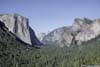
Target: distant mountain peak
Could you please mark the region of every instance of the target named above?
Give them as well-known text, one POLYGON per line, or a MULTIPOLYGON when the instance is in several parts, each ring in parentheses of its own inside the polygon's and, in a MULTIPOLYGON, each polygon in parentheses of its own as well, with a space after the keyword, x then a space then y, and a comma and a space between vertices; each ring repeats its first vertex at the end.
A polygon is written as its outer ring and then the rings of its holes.
POLYGON ((74 40, 75 42, 74 43, 78 44, 76 45, 80 45, 83 43, 81 42, 86 42, 95 38, 99 36, 100 34, 100 19, 91 20, 87 18, 79 19, 81 18, 75 18, 74 20, 74 24, 73 22, 72 26, 68 27, 67 26, 65 27, 61 27, 54 30, 49 33, 45 36, 44 37, 42 41, 44 44, 53 44, 59 46, 59 45, 62 46, 62 45, 65 46, 63 45, 67 46, 71 46, 71 43, 72 45, 74 40))

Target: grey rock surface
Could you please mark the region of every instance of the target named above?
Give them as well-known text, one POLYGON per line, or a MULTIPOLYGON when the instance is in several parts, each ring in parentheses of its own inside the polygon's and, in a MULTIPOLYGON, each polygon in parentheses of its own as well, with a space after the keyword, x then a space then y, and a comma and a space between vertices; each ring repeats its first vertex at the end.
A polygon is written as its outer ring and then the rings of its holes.
POLYGON ((68 26, 64 27, 58 28, 52 31, 45 36, 42 41, 44 44, 49 44, 58 45, 62 47, 65 46, 63 45, 70 46, 73 42, 74 40, 77 45, 81 45, 83 43, 81 42, 86 42, 95 38, 99 36, 100 34, 100 19, 91 20, 87 18, 85 18, 81 19, 77 18, 73 21, 75 22, 71 25, 73 26, 67 27, 68 26))
POLYGON ((70 31, 71 27, 62 27, 57 29, 56 29, 45 36, 42 41, 44 44, 48 44, 60 46, 61 47, 66 46, 70 46, 71 42, 72 42, 73 36, 71 34, 71 29, 70 31))
POLYGON ((40 42, 41 41, 43 40, 43 39, 46 35, 46 33, 37 33, 36 35, 40 42))
MULTIPOLYGON (((22 16, 17 14, 0 14, 0 21, 4 22, 5 25, 9 30, 10 31, 13 33, 20 39, 26 43, 31 45, 35 43, 31 43, 33 42, 31 41, 37 38, 35 37, 32 39, 31 36, 35 36, 36 35, 34 34, 30 34, 30 28, 28 18, 22 16)), ((32 31, 32 30, 31 29, 31 31, 32 31)))
POLYGON ((78 45, 82 44, 81 43, 81 42, 86 41, 90 39, 91 39, 91 35, 89 34, 94 34, 92 33, 94 32, 89 29, 91 24, 93 23, 92 20, 86 18, 82 19, 76 18, 74 21, 73 25, 72 23, 72 29, 74 33, 77 32, 74 36, 75 36, 75 40, 76 40, 78 45))
POLYGON ((33 46, 38 46, 43 45, 38 39, 36 36, 36 35, 34 31, 31 27, 29 27, 29 31, 31 40, 31 43, 35 45, 33 46))
MULTIPOLYGON (((80 32, 75 36, 75 40, 77 40, 78 45, 80 45, 82 42, 85 42, 95 38, 100 35, 100 20, 99 19, 96 19, 96 20, 91 20, 91 22, 90 23, 87 23, 88 21, 84 21, 82 22, 82 26, 81 25, 80 32)), ((84 19, 83 19, 84 20, 84 19)))

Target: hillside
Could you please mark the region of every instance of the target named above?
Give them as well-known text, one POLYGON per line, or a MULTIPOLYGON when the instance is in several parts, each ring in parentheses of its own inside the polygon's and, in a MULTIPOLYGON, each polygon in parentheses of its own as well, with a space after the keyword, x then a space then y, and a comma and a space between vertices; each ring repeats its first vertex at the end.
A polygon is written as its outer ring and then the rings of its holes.
POLYGON ((10 31, 14 34, 21 40, 26 43, 33 46, 36 45, 41 45, 40 41, 38 40, 33 29, 29 26, 29 23, 28 18, 25 17, 18 14, 0 14, 0 21, 2 21, 8 29, 10 31))
POLYGON ((12 33, 10 32, 3 22, 0 21, 0 67, 14 67, 19 60, 23 59, 21 58, 20 58, 22 53, 29 51, 29 50, 31 47, 27 44, 22 41, 18 38, 12 33), (14 60, 17 59, 18 61, 14 60))
POLYGON ((90 40, 94 39, 100 35, 100 19, 96 19, 92 20, 87 18, 79 19, 81 18, 76 18, 75 17, 74 22, 71 26, 67 26, 67 25, 63 27, 58 28, 53 30, 49 33, 43 37, 41 42, 47 45, 53 45, 54 43, 54 46, 64 47, 65 46, 69 47, 72 46, 73 42, 74 42, 79 46, 84 42, 88 42, 90 40))
POLYGON ((100 37, 99 37, 84 43, 80 46, 78 46, 74 44, 72 45, 74 46, 68 47, 64 47, 62 48, 54 46, 46 46, 42 47, 39 49, 33 48, 35 47, 30 47, 30 46, 24 43, 15 37, 16 36, 9 31, 8 30, 5 26, 5 25, 0 22, 0 67, 80 67, 82 65, 100 65, 100 37))

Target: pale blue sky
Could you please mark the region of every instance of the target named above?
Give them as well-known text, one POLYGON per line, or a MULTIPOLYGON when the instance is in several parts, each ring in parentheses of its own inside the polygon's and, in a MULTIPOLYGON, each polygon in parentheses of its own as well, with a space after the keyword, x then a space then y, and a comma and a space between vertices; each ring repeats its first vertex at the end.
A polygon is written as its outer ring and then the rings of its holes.
POLYGON ((92 19, 96 18, 100 18, 100 0, 0 0, 0 13, 17 13, 24 16, 29 18, 30 24, 30 25, 35 31, 36 32, 46 32, 54 29, 59 27, 72 25, 74 18, 79 18, 77 17, 81 18, 86 17, 92 19))

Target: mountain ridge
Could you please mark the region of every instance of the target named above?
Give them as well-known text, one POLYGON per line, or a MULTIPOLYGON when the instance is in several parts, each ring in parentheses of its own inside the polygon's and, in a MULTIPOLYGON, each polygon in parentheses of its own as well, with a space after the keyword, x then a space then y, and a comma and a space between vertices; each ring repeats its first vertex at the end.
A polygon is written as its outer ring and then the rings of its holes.
POLYGON ((87 18, 79 19, 81 18, 75 18, 74 20, 74 24, 73 22, 72 26, 61 27, 54 30, 49 33, 45 36, 44 37, 42 41, 41 42, 45 44, 48 44, 53 43, 50 45, 54 44, 58 46, 57 44, 60 44, 60 46, 63 46, 61 47, 66 46, 70 47, 73 42, 74 41, 77 45, 81 45, 83 43, 81 42, 86 42, 99 36, 100 34, 100 19, 97 19, 91 20, 87 18), (61 33, 63 34, 60 34, 61 33))

